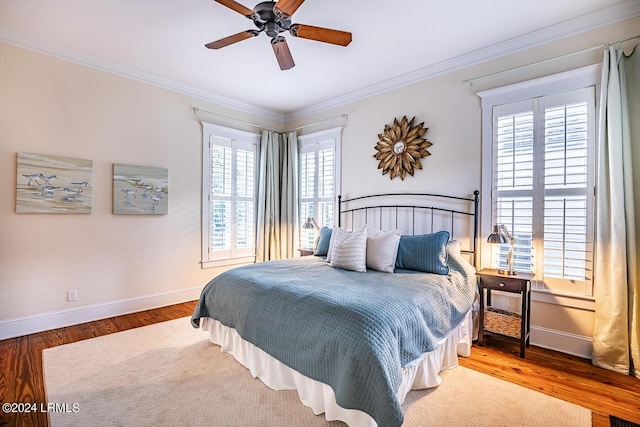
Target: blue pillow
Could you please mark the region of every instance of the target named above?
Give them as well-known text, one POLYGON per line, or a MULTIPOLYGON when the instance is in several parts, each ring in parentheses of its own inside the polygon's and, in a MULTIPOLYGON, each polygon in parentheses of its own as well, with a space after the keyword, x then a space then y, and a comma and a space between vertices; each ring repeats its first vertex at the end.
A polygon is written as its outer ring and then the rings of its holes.
POLYGON ((435 233, 426 235, 410 236, 402 236, 400 239, 396 261, 396 268, 401 269, 413 270, 444 275, 449 274, 449 268, 447 264, 446 246, 450 235, 448 231, 442 231, 435 233))
POLYGON ((326 256, 328 252, 331 237, 332 233, 332 229, 328 227, 323 227, 320 231, 319 236, 314 255, 319 256, 326 256))

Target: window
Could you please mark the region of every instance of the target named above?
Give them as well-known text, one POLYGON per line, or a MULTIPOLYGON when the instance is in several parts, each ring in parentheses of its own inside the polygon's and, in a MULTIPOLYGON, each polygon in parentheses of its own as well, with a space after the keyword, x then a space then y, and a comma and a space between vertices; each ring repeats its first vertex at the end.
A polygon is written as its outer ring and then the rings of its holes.
POLYGON ((336 213, 336 199, 339 188, 338 180, 339 170, 339 151, 341 128, 324 131, 298 137, 300 162, 300 199, 301 203, 300 216, 300 248, 313 248, 317 235, 313 229, 306 229, 302 227, 308 218, 313 218, 320 228, 333 226, 336 213))
MULTIPOLYGON (((491 113, 490 124, 491 136, 484 144, 489 144, 491 169, 491 223, 504 224, 515 239, 514 254, 514 269, 522 271, 532 271, 535 275, 534 288, 561 293, 592 296, 595 148, 595 79, 573 81, 567 78, 565 86, 529 83, 526 92, 533 96, 522 99, 522 91, 515 91, 517 100, 484 106, 486 93, 480 94, 483 98, 483 114, 491 113)), ((499 268, 505 268, 509 243, 500 246, 496 261, 499 268)), ((506 101, 503 90, 500 101, 506 101)))
POLYGON ((236 130, 203 122, 203 196, 202 257, 203 267, 249 262, 253 262, 255 255, 257 195, 257 164, 259 135, 236 130))

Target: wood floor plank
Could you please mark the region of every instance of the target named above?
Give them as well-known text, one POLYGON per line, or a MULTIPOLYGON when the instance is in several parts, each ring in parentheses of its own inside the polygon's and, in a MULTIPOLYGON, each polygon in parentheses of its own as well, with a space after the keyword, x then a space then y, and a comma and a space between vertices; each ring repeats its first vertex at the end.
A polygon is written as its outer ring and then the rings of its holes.
MULTIPOLYGON (((17 356, 16 339, 11 339, 0 341, 0 402, 12 402, 13 396, 15 396, 15 360, 17 356)), ((0 412, 0 426, 8 425, 3 422, 4 416, 0 412)))
POLYGON ((39 334, 47 347, 54 347, 59 345, 63 345, 69 343, 65 333, 66 329, 61 328, 48 331, 39 334))
POLYGON ((115 323, 113 318, 108 318, 110 319, 104 319, 99 322, 102 322, 104 326, 104 329, 108 335, 109 334, 115 333, 119 331, 117 326, 115 323))
POLYGON ((592 427, 610 427, 610 425, 609 416, 600 414, 594 412, 592 416, 592 427))
MULTIPOLYGON (((589 360, 532 346, 527 350, 525 359, 519 358, 519 344, 514 340, 492 336, 483 347, 473 346, 471 357, 459 359, 461 365, 496 377, 588 408, 593 411, 592 422, 593 427, 609 427, 609 414, 640 424, 640 380, 593 366, 589 360)), ((193 301, 167 307, 105 319, 17 338, 0 341, 0 400, 4 402, 45 402, 45 397, 42 364, 42 353, 43 349, 191 315, 197 302, 193 301)), ((9 419, 0 414, 0 427, 19 426, 47 426, 47 414, 39 412, 9 419)))
POLYGON ((471 357, 459 359, 461 365, 559 398, 591 409, 597 415, 594 419, 594 425, 605 420, 598 415, 606 416, 606 425, 609 425, 608 416, 613 415, 635 423, 640 423, 640 379, 620 374, 593 366, 589 360, 535 347, 527 350, 525 359, 521 359, 518 354, 519 348, 514 340, 493 336, 491 341, 482 347, 474 346, 471 357))
MULTIPOLYGON (((33 404, 39 405, 38 397, 42 395, 41 390, 44 390, 42 377, 37 373, 42 371, 41 366, 38 370, 37 361, 36 350, 33 345, 33 336, 24 336, 16 339, 16 350, 17 356, 14 360, 13 370, 15 378, 15 390, 10 402, 15 402, 33 404)), ((17 425, 24 426, 42 426, 42 420, 38 411, 26 411, 18 414, 6 414, 10 422, 13 417, 17 425)))

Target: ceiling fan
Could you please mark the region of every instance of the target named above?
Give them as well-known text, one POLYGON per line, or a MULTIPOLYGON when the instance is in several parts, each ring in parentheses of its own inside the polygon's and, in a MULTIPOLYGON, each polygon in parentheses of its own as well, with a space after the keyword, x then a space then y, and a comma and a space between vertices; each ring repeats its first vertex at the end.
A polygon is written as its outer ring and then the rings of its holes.
POLYGON ((271 39, 271 44, 281 70, 287 70, 295 66, 293 59, 285 38, 279 34, 287 30, 293 36, 342 46, 346 46, 352 41, 352 34, 349 32, 301 24, 292 23, 291 17, 305 0, 289 0, 267 1, 259 3, 251 10, 233 0, 214 0, 217 2, 239 13, 252 20, 257 28, 241 32, 204 45, 210 49, 219 49, 243 40, 257 36, 264 31, 271 39))

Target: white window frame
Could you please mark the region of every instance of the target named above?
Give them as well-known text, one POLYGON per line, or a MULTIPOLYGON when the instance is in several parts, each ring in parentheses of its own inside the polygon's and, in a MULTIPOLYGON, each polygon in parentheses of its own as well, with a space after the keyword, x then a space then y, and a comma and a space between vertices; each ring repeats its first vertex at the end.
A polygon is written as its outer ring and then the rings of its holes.
MULTIPOLYGON (((486 242, 486 238, 492 231, 493 214, 492 210, 493 204, 492 198, 493 182, 493 111, 495 106, 566 92, 591 86, 595 86, 595 111, 598 111, 598 100, 601 65, 593 65, 574 70, 477 93, 481 99, 482 113, 482 149, 481 156, 482 162, 481 187, 483 198, 481 205, 481 237, 480 265, 484 267, 491 267, 491 255, 493 248, 486 242)), ((592 290, 587 290, 583 293, 566 292, 543 288, 542 286, 534 284, 533 291, 533 299, 545 302, 571 306, 580 308, 591 309, 593 301, 592 290)), ((536 259, 541 255, 534 253, 536 259)), ((595 154, 592 161, 595 162, 595 154)))
MULTIPOLYGON (((302 164, 302 154, 310 152, 319 152, 319 150, 324 149, 333 145, 334 151, 334 172, 333 170, 334 182, 333 184, 334 192, 332 199, 334 224, 336 222, 338 213, 337 199, 341 189, 340 185, 341 157, 341 144, 342 126, 334 128, 298 136, 300 174, 299 179, 300 202, 302 205, 302 186, 301 182, 302 164)), ((316 175, 314 196, 315 212, 318 212, 318 203, 327 200, 318 196, 318 178, 316 175)), ((302 240, 304 219, 301 218, 300 231, 301 240, 302 240)), ((327 224, 318 223, 320 227, 327 224)), ((302 209, 300 206, 300 211, 302 214, 302 209)))
MULTIPOLYGON (((229 265, 251 263, 255 262, 257 206, 258 180, 258 170, 260 146, 260 135, 205 122, 201 122, 203 129, 202 184, 202 207, 201 264, 202 268, 208 268, 229 265), (213 138, 219 138, 228 139, 234 154, 236 148, 253 148, 255 153, 254 162, 254 194, 253 198, 254 208, 254 235, 252 239, 253 245, 249 248, 237 248, 233 245, 229 250, 210 251, 209 242, 211 232, 209 219, 211 214, 210 209, 211 187, 211 147, 213 138)), ((233 195, 235 190, 235 173, 233 173, 231 186, 233 195)), ((235 234, 233 230, 231 240, 235 242, 235 234)), ((233 156, 232 164, 235 164, 235 156, 233 156)), ((236 210, 232 207, 232 213, 236 210)), ((235 196, 231 196, 234 201, 235 196)))

